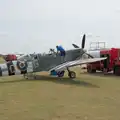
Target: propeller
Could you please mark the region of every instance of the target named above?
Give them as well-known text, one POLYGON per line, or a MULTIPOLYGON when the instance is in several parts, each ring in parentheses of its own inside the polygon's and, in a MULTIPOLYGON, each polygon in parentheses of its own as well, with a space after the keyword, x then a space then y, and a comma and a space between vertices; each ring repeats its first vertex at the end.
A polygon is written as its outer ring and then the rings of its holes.
MULTIPOLYGON (((82 40, 81 49, 84 49, 85 45, 85 43, 86 35, 84 33, 82 40)), ((74 48, 81 48, 79 46, 73 43, 74 44, 72 44, 74 48)))
POLYGON ((81 48, 84 49, 85 45, 85 41, 86 35, 84 34, 83 36, 81 48))
MULTIPOLYGON (((81 49, 83 50, 83 54, 81 55, 85 54, 92 58, 95 58, 93 56, 85 52, 87 51, 84 51, 85 43, 86 35, 84 33, 82 40, 81 49)), ((81 48, 79 46, 73 43, 74 44, 72 44, 74 48, 81 48)))
POLYGON ((71 44, 75 47, 73 48, 78 48, 80 47, 75 44, 71 44))

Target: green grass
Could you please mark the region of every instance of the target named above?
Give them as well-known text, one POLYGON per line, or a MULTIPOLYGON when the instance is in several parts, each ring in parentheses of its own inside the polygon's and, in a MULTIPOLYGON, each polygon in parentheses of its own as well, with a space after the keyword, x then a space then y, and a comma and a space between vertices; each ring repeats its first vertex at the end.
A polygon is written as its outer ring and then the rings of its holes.
POLYGON ((3 57, 0 57, 0 64, 5 62, 5 61, 3 57))
MULTIPOLYGON (((0 120, 77 120, 119 120, 120 118, 120 77, 109 76, 105 76, 105 77, 98 74, 96 76, 80 73, 77 69, 77 77, 75 81, 72 81, 67 78, 64 78, 61 80, 56 79, 58 78, 48 77, 48 75, 40 77, 38 75, 37 80, 25 80, 20 76, 9 77, 5 77, 0 79, 0 120)), ((45 75, 45 72, 40 74, 45 75)))

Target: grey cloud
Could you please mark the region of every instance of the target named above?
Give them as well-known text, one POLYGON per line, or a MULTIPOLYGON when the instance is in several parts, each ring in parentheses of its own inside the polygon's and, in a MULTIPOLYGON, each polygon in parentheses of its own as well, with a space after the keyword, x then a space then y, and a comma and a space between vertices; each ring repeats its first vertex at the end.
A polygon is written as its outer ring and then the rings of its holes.
POLYGON ((86 42, 86 48, 88 47, 90 42, 98 40, 101 41, 105 41, 109 47, 114 46, 112 45, 119 47, 119 44, 118 44, 120 36, 119 34, 120 28, 119 20, 120 22, 120 16, 119 12, 115 12, 116 10, 119 11, 119 6, 120 2, 117 0, 62 0, 0 0, 0 42, 1 48, 0 46, 0 51, 4 53, 13 52, 40 52, 48 51, 50 46, 55 48, 56 44, 61 44, 67 49, 72 48, 72 42, 79 44, 81 43, 81 38, 84 33, 88 34, 86 42), (95 37, 99 35, 101 37, 95 37))

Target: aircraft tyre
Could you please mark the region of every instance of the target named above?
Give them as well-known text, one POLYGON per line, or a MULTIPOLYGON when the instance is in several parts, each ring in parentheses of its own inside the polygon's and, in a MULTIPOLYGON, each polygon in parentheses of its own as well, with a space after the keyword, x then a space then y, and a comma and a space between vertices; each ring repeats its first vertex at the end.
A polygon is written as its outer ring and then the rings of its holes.
POLYGON ((76 73, 73 71, 69 71, 68 74, 69 77, 72 78, 76 78, 76 73))
POLYGON ((64 76, 64 72, 66 71, 61 71, 57 73, 58 77, 63 77, 64 76))

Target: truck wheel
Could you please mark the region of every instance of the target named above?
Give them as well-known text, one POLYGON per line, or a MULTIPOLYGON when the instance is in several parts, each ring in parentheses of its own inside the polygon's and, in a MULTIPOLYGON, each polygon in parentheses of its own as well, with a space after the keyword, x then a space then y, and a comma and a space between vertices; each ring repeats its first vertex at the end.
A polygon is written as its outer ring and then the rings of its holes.
POLYGON ((92 73, 96 73, 96 69, 92 69, 92 73))
POLYGON ((88 67, 87 70, 88 74, 90 71, 90 69, 88 67))
POLYGON ((88 73, 96 73, 96 69, 92 69, 88 67, 87 70, 88 73))
POLYGON ((114 69, 114 74, 118 76, 120 76, 120 66, 116 66, 114 69))
POLYGON ((87 69, 88 74, 89 73, 91 73, 91 68, 89 66, 87 69))

